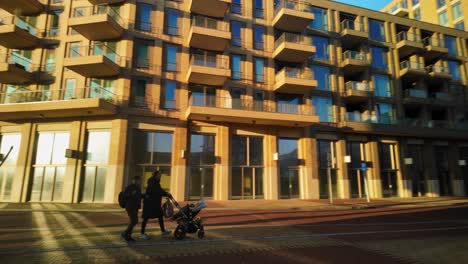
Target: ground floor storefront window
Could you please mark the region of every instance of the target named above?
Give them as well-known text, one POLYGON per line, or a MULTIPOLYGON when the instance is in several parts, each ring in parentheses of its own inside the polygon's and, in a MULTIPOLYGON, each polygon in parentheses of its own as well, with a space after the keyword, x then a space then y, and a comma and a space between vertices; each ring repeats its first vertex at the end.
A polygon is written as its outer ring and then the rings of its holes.
POLYGON ((0 137, 0 153, 4 155, 8 155, 5 160, 3 164, 0 168, 0 201, 7 201, 11 199, 11 192, 13 180, 15 174, 21 140, 21 134, 2 134, 0 137))

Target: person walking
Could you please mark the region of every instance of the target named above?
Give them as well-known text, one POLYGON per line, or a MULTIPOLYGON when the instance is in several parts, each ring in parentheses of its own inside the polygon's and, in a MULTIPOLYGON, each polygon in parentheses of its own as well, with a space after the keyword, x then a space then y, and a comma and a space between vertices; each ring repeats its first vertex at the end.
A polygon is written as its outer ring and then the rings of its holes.
POLYGON ((138 211, 141 206, 141 188, 140 190, 141 179, 139 176, 135 176, 132 180, 131 184, 127 186, 123 193, 125 204, 125 208, 129 219, 129 223, 127 229, 120 235, 125 241, 130 242, 136 241, 132 237, 133 228, 138 224, 138 211))
POLYGON ((163 190, 160 184, 161 176, 160 171, 158 170, 152 173, 152 177, 148 179, 146 191, 144 195, 143 206, 142 218, 141 235, 141 239, 149 239, 149 235, 145 233, 146 226, 150 218, 151 219, 158 218, 159 223, 162 234, 166 235, 170 233, 169 231, 165 229, 162 209, 161 204, 162 198, 163 196, 172 197, 171 194, 163 190))

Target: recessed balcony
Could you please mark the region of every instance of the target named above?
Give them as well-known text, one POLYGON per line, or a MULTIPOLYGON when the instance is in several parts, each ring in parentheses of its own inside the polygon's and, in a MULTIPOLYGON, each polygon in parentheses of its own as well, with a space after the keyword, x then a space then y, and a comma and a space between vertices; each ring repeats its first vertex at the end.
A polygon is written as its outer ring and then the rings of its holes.
POLYGON ((427 72, 423 63, 420 63, 406 60, 400 63, 400 75, 401 77, 411 81, 414 81, 422 78, 427 77, 427 72))
POLYGON ((1 59, 0 66, 0 83, 9 84, 25 84, 33 82, 35 78, 33 72, 35 70, 31 60, 24 57, 19 54, 15 53, 9 53, 0 55, 1 59))
POLYGON ((408 89, 404 91, 404 103, 410 105, 416 105, 427 104, 428 102, 428 94, 426 90, 418 89, 408 89))
POLYGON ((349 81, 345 83, 345 96, 348 102, 363 102, 369 100, 372 94, 370 90, 370 87, 368 83, 352 81, 349 81))
POLYGON ((37 0, 0 0, 0 8, 3 9, 12 14, 24 16, 31 16, 36 15, 40 13, 44 10, 44 6, 37 0))
POLYGON ((313 71, 306 68, 305 69, 293 68, 285 67, 276 74, 275 79, 275 84, 274 88, 275 92, 295 94, 306 94, 317 87, 317 82, 314 78, 313 71))
POLYGON ((278 29, 285 31, 294 32, 302 32, 314 19, 314 14, 310 10, 310 6, 306 4, 298 2, 283 0, 276 4, 275 9, 275 16, 273 20, 273 26, 278 29))
POLYGON ((349 51, 345 51, 343 54, 343 59, 340 65, 341 66, 344 73, 347 74, 353 75, 361 72, 367 70, 370 66, 370 62, 367 58, 367 54, 363 52, 351 51, 350 49, 349 51))
POLYGON ((214 19, 206 17, 199 16, 195 16, 192 20, 192 25, 189 34, 189 43, 190 47, 208 50, 219 51, 223 51, 228 45, 231 39, 231 34, 229 30, 229 24, 224 21, 214 19))
POLYGON ((431 78, 442 80, 450 80, 452 77, 452 75, 451 75, 448 67, 441 66, 437 65, 432 65, 428 66, 428 71, 431 78))
POLYGON ((406 1, 398 3, 389 10, 389 13, 396 16, 403 17, 408 17, 409 11, 406 1))
POLYGON ((91 4, 96 5, 109 5, 118 4, 128 1, 126 0, 88 0, 91 4))
POLYGON ((274 59, 287 62, 298 63, 305 61, 316 52, 316 48, 313 44, 312 38, 306 36, 293 34, 289 33, 283 33, 275 42, 275 50, 273 54, 274 59))
POLYGON ((232 2, 232 0, 190 0, 190 12, 205 15, 207 16, 220 18, 225 16, 227 10, 232 2))
POLYGON ((117 11, 110 6, 94 6, 90 7, 78 7, 74 8, 72 15, 68 23, 70 27, 85 37, 90 40, 96 41, 117 39, 122 37, 124 30, 122 26, 123 21, 117 11))
POLYGON ((85 77, 92 78, 99 78, 114 77, 120 74, 121 67, 125 67, 127 63, 126 59, 116 54, 114 50, 104 45, 96 44, 97 45, 85 46, 80 46, 70 47, 64 60, 64 66, 73 71, 85 77))
POLYGON ((368 40, 369 36, 369 35, 368 31, 366 31, 363 24, 350 20, 346 19, 341 22, 341 33, 342 41, 343 45, 349 46, 353 46, 361 42, 368 40))
POLYGON ((436 92, 431 94, 431 101, 433 104, 447 106, 452 106, 456 104, 456 102, 455 97, 450 94, 446 92, 436 92))
POLYGON ((237 123, 259 125, 274 125, 292 127, 303 127, 311 125, 318 122, 318 118, 313 107, 308 105, 278 104, 275 106, 269 106, 266 101, 258 101, 250 99, 235 99, 228 97, 205 96, 192 94, 189 101, 189 107, 187 108, 185 117, 190 120, 208 121, 237 123))
POLYGON ((426 60, 427 61, 435 60, 436 59, 448 54, 448 48, 445 47, 445 44, 443 39, 431 37, 426 37, 428 38, 423 39, 424 47, 425 45, 425 50, 422 54, 426 60))
POLYGON ((406 57, 416 53, 420 53, 424 52, 424 46, 421 38, 420 35, 410 33, 406 32, 402 31, 404 32, 399 32, 397 35, 397 42, 396 47, 398 50, 400 59, 401 58, 406 57))
POLYGON ((14 16, 2 18, 0 20, 0 45, 6 48, 11 49, 31 49, 39 45, 40 41, 38 37, 38 30, 34 27, 18 17, 14 16))
POLYGON ((219 56, 204 55, 194 54, 191 59, 187 75, 187 82, 192 83, 208 85, 217 86, 221 86, 231 77, 231 73, 228 60, 219 56))
POLYGON ((0 94, 0 121, 46 118, 94 116, 111 115, 117 113, 117 99, 116 95, 112 93, 111 88, 94 87, 90 88, 50 90, 40 90, 12 89, 0 94))

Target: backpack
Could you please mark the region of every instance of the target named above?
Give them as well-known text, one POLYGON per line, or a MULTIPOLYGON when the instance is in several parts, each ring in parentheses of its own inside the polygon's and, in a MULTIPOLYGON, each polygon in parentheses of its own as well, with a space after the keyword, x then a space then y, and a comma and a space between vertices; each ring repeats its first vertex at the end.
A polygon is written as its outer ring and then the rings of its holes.
POLYGON ((126 206, 126 202, 127 202, 125 193, 122 191, 121 191, 118 196, 118 201, 119 205, 121 208, 125 208, 126 206))

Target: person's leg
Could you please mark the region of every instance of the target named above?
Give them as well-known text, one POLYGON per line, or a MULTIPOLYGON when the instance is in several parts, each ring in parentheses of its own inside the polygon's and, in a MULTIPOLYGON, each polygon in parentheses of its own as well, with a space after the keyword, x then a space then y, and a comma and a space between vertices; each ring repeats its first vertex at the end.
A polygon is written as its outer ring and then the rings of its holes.
POLYGON ((149 219, 147 218, 143 218, 142 223, 141 230, 141 234, 145 234, 146 225, 147 225, 149 219))
POLYGON ((158 217, 159 224, 160 226, 161 232, 166 232, 166 230, 164 226, 164 221, 163 216, 159 216, 161 217, 158 217))
POLYGON ((127 212, 130 222, 127 228, 124 232, 127 238, 131 238, 132 232, 133 234, 133 229, 138 223, 138 211, 136 210, 127 210, 127 212))

